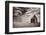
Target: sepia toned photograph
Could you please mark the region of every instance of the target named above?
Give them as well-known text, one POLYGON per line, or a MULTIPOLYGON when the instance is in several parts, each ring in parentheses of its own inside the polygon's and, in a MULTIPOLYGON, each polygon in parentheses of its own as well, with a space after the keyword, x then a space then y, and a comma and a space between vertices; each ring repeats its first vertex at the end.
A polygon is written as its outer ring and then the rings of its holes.
POLYGON ((13 28, 17 28, 30 27, 40 27, 40 8, 34 7, 13 7, 13 28))
POLYGON ((14 34, 23 33, 27 33, 40 32, 44 32, 45 30, 45 3, 41 3, 33 2, 21 2, 17 1, 19 2, 15 1, 6 1, 5 4, 5 33, 8 34, 14 34))

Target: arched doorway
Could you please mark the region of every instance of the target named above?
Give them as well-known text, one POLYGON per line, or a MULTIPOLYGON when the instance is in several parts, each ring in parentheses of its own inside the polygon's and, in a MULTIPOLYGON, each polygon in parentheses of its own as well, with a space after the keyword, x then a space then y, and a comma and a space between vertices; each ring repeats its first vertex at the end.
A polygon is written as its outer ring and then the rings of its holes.
POLYGON ((37 16, 36 18, 35 14, 31 20, 31 23, 37 23, 37 16))

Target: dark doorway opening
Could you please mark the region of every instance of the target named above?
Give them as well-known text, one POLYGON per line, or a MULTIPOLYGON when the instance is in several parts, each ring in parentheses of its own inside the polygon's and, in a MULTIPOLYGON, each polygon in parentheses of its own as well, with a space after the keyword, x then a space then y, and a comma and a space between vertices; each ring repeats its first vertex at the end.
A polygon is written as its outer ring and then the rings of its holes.
POLYGON ((37 23, 37 16, 36 18, 35 14, 31 20, 31 23, 37 23))

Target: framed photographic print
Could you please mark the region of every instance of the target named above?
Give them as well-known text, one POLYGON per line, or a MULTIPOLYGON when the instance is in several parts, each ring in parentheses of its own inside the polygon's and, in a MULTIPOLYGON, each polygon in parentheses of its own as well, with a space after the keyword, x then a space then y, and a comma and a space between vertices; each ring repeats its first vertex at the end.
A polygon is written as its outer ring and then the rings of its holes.
POLYGON ((6 1, 5 4, 5 33, 8 34, 12 34, 23 33, 27 33, 40 32, 44 32, 45 30, 45 3, 41 3, 33 2, 26 2, 14 1, 6 1))

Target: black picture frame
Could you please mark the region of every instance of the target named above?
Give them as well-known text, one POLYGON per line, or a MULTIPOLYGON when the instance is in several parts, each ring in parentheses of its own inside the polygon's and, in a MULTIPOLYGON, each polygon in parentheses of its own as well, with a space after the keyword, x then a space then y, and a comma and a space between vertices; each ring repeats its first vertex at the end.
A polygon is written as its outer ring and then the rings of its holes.
POLYGON ((29 33, 40 32, 45 32, 45 3, 41 3, 33 2, 26 2, 14 1, 5 1, 5 34, 14 34, 25 33, 29 33), (43 20, 44 18, 43 24, 44 22, 43 26, 43 30, 35 31, 28 31, 16 32, 9 32, 9 3, 19 3, 28 4, 32 4, 43 5, 43 20))

